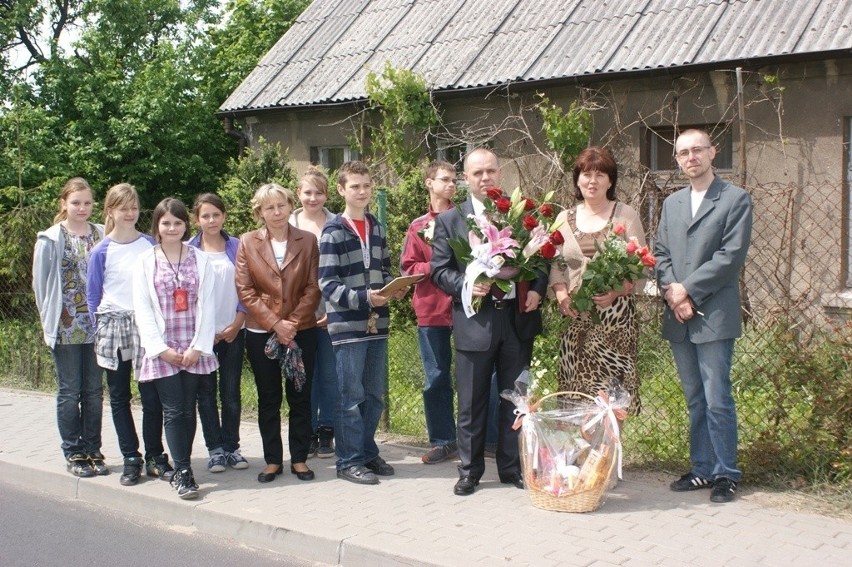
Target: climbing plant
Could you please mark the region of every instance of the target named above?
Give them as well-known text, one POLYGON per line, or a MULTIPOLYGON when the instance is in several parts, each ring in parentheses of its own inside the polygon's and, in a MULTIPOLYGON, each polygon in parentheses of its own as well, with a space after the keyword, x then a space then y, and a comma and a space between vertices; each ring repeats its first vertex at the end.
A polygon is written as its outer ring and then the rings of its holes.
POLYGON ((548 148, 555 153, 561 163, 563 171, 568 171, 572 166, 574 158, 588 145, 591 131, 591 115, 588 109, 576 101, 572 102, 567 111, 557 105, 552 103, 546 95, 538 93, 540 101, 537 106, 543 122, 542 131, 548 148))
POLYGON ((417 167, 430 132, 440 124, 440 115, 433 102, 425 81, 421 76, 407 69, 396 69, 387 62, 381 74, 372 72, 367 75, 366 88, 370 110, 377 115, 378 121, 368 127, 369 145, 359 140, 361 153, 376 165, 383 165, 400 178, 417 167))

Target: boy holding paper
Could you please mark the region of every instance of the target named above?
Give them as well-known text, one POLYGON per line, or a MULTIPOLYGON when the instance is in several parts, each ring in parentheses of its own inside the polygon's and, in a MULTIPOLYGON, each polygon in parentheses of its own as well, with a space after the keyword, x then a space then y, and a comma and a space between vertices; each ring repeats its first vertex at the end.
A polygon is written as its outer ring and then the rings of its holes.
POLYGON ((383 408, 383 398, 388 375, 387 360, 387 342, 389 318, 388 299, 404 297, 406 288, 393 292, 387 297, 380 293, 381 288, 393 280, 390 271, 390 261, 384 229, 375 217, 366 211, 372 196, 371 178, 367 166, 358 160, 343 163, 338 173, 338 191, 345 201, 345 210, 326 223, 320 241, 319 283, 327 308, 328 328, 335 354, 339 386, 335 436, 337 477, 358 484, 378 484, 378 476, 392 476, 395 470, 381 458, 374 437, 383 408))

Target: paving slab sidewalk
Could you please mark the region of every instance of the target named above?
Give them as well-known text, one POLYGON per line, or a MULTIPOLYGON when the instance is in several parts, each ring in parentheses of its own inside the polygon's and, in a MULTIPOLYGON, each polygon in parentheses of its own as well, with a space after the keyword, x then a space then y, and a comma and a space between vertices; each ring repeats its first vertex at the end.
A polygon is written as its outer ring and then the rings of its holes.
MULTIPOLYGON (((202 492, 197 501, 181 501, 166 482, 144 479, 135 487, 119 486, 121 462, 107 402, 104 406, 103 447, 112 475, 79 480, 65 471, 55 420, 55 396, 0 388, 0 475, 9 480, 52 493, 187 527, 249 545, 328 565, 485 566, 684 566, 827 565, 852 566, 852 521, 762 506, 745 486, 733 504, 710 504, 708 490, 675 494, 666 487, 672 479, 657 473, 627 473, 600 510, 587 514, 549 512, 533 507, 524 491, 499 483, 493 461, 486 460, 487 471, 474 495, 460 498, 451 493, 457 474, 454 462, 426 466, 419 461, 420 450, 386 443, 380 446, 382 456, 397 469, 377 486, 360 486, 335 478, 334 459, 309 459, 317 479, 306 483, 287 473, 265 486, 255 480, 263 465, 260 439, 255 423, 242 423, 242 452, 252 465, 248 470, 209 474, 200 429, 194 447, 193 467, 202 492)), ((142 411, 134 410, 139 429, 142 411)))

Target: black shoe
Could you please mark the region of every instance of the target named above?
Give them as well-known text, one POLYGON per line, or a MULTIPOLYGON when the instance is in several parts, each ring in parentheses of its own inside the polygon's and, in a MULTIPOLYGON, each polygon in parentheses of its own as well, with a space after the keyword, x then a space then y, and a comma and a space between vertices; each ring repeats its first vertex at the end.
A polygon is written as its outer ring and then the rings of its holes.
POLYGON ((513 473, 508 475, 500 477, 500 482, 504 484, 510 484, 514 486, 519 489, 524 489, 524 483, 522 475, 518 473, 513 473))
POLYGON ((279 465, 275 472, 270 473, 266 473, 262 472, 258 474, 258 482, 263 483, 268 483, 276 479, 275 478, 283 473, 283 465, 279 465))
POLYGON ((718 477, 713 483, 713 488, 711 493, 710 500, 715 503, 726 503, 730 502, 734 499, 737 487, 737 483, 734 481, 725 477, 718 477))
POLYGON ((187 468, 175 472, 172 476, 170 483, 177 491, 178 495, 181 499, 194 499, 198 497, 199 488, 195 480, 191 468, 187 468))
POLYGON ((319 443, 316 454, 320 458, 329 458, 335 455, 334 442, 334 431, 332 427, 321 426, 318 430, 319 443))
POLYGON ((312 457, 317 455, 319 446, 319 438, 317 434, 313 434, 310 441, 308 453, 308 458, 312 457))
POLYGON ((123 472, 120 478, 120 484, 124 486, 132 486, 137 484, 142 471, 143 462, 141 457, 124 457, 124 465, 123 472))
POLYGON ((67 467, 68 471, 75 476, 82 478, 94 477, 96 473, 92 466, 88 456, 81 453, 74 453, 67 457, 67 467))
POLYGON ((670 488, 672 491, 679 492, 692 491, 707 488, 711 488, 713 485, 713 480, 698 476, 691 472, 689 472, 681 476, 678 480, 674 481, 670 484, 670 488))
POLYGON ((170 481, 175 473, 174 469, 169 463, 167 454, 164 453, 156 456, 146 456, 146 475, 150 477, 158 477, 162 480, 166 481, 170 481))
POLYGON ((377 456, 371 461, 365 464, 364 466, 378 476, 392 476, 395 472, 393 467, 387 463, 379 456, 377 456))
POLYGON ((293 475, 297 476, 298 479, 302 481, 309 481, 315 479, 315 474, 312 470, 302 471, 297 471, 291 463, 290 471, 293 475))
POLYGON ((110 470, 105 464, 104 459, 104 455, 98 451, 88 454, 88 458, 91 466, 96 475, 100 476, 104 476, 110 474, 110 470))
POLYGON ((479 484, 479 480, 469 475, 466 475, 459 478, 453 489, 455 495, 463 496, 473 494, 475 487, 479 484))
POLYGON ((337 470, 337 477, 357 484, 373 485, 379 483, 379 480, 373 472, 364 466, 354 465, 343 469, 337 470))

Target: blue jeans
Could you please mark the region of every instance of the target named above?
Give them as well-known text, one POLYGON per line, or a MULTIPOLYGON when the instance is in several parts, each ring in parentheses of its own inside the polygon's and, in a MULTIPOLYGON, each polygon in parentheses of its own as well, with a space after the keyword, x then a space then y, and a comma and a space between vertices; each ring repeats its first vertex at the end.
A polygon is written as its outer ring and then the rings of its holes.
POLYGON ((239 448, 239 431, 241 415, 241 379, 245 345, 245 330, 240 330, 231 343, 220 341, 214 345, 214 350, 219 362, 218 372, 201 376, 198 391, 198 411, 206 446, 211 455, 215 453, 231 453, 239 448), (220 422, 217 398, 217 374, 219 395, 221 402, 221 422, 220 422))
POLYGON ((451 374, 452 352, 451 339, 452 327, 423 326, 418 328, 418 340, 425 376, 423 392, 424 410, 430 445, 434 447, 456 442, 457 438, 454 414, 454 392, 451 374))
POLYGON ((335 356, 329 333, 326 328, 317 327, 317 349, 312 386, 311 399, 311 424, 313 433, 317 433, 320 427, 334 428, 338 393, 337 374, 335 356))
POLYGON ((742 474, 736 465, 738 436, 736 410, 731 388, 730 373, 735 339, 722 340, 696 344, 686 338, 683 342, 670 344, 688 407, 690 423, 690 456, 693 473, 704 478, 726 477, 736 482, 740 480, 742 474))
POLYGON ((197 393, 200 375, 182 371, 178 374, 140 383, 140 391, 144 385, 148 396, 156 395, 163 410, 165 435, 174 462, 175 470, 191 469, 191 452, 196 426, 195 414, 197 393))
POLYGON ((61 448, 66 458, 75 453, 92 454, 101 450, 102 411, 103 395, 102 370, 97 364, 94 348, 92 344, 56 344, 52 350, 55 365, 58 390, 57 399, 57 423, 61 439, 61 448))
MULTIPOLYGON (((120 451, 124 457, 141 457, 139 450, 139 443, 130 405, 132 395, 130 382, 132 370, 132 360, 122 360, 119 352, 119 364, 116 370, 106 370, 112 417, 118 439, 120 451)), ((162 441, 163 429, 163 409, 158 396, 146 395, 146 389, 151 387, 145 383, 140 383, 139 387, 143 416, 142 422, 143 436, 146 457, 159 455, 165 452, 162 441)))
POLYGON ((387 362, 388 344, 387 338, 382 338, 338 345, 334 346, 339 386, 339 392, 335 430, 336 466, 338 470, 370 462, 380 454, 375 441, 375 434, 384 406, 383 402, 388 370, 387 362))

